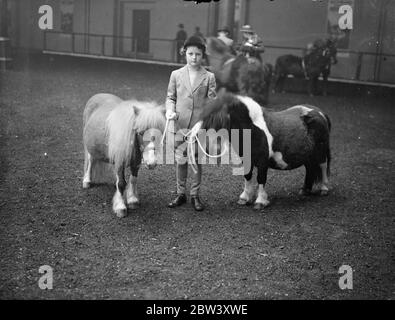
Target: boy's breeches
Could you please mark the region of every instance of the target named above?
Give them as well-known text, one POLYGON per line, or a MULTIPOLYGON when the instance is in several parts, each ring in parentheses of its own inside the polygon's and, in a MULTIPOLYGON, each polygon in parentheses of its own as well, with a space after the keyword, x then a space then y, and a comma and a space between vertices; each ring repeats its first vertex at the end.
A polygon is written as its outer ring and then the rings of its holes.
MULTIPOLYGON (((167 134, 167 141, 170 145, 174 145, 174 154, 176 165, 177 194, 186 194, 186 186, 188 171, 188 160, 187 154, 188 144, 184 140, 184 136, 179 131, 177 134, 169 132, 167 134)), ((194 144, 193 148, 194 152, 194 156, 197 166, 197 171, 195 174, 194 170, 191 170, 192 178, 192 182, 190 190, 190 196, 198 196, 201 183, 202 171, 202 165, 198 163, 197 150, 197 144, 194 144)))

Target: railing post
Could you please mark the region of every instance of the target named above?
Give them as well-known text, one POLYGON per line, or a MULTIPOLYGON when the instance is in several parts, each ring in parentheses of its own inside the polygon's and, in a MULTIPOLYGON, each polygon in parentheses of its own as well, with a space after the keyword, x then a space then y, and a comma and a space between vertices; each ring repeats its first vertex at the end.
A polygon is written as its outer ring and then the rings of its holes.
POLYGON ((134 46, 134 56, 137 60, 137 50, 138 40, 137 38, 133 38, 134 46))
POLYGON ((360 75, 362 66, 363 54, 364 53, 360 52, 358 54, 357 60, 356 73, 355 78, 356 80, 360 80, 360 75))
POLYGON ((75 51, 75 42, 74 44, 75 40, 74 42, 75 38, 75 34, 73 33, 70 35, 72 36, 71 41, 72 41, 71 52, 74 53, 75 51))
POLYGON ((172 45, 171 54, 172 58, 172 62, 177 62, 177 56, 178 58, 176 50, 177 46, 177 40, 173 40, 171 41, 172 45))
POLYGON ((46 50, 47 49, 46 44, 47 40, 46 42, 47 38, 47 33, 48 32, 44 31, 43 36, 43 49, 46 50))
POLYGON ((102 52, 103 57, 105 54, 105 37, 106 36, 102 35, 102 51, 101 49, 102 52))

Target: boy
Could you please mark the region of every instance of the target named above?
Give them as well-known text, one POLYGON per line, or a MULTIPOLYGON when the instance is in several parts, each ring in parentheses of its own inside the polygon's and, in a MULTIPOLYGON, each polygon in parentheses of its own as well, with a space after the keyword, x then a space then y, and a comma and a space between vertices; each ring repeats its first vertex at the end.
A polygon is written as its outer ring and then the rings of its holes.
MULTIPOLYGON (((196 123, 202 110, 206 98, 212 99, 216 97, 216 84, 214 74, 206 70, 202 65, 204 55, 206 49, 204 40, 199 37, 192 36, 184 42, 183 51, 187 62, 185 66, 172 72, 170 78, 167 92, 166 105, 166 117, 172 122, 169 126, 169 133, 175 141, 174 147, 175 151, 176 167, 177 193, 177 197, 168 204, 168 207, 173 208, 186 203, 186 185, 188 168, 188 164, 185 160, 186 154, 186 150, 180 150, 179 146, 183 143, 183 137, 196 123)), ((199 212, 205 209, 199 197, 199 192, 201 181, 202 169, 202 165, 197 163, 197 173, 193 173, 190 193, 192 206, 199 212)))

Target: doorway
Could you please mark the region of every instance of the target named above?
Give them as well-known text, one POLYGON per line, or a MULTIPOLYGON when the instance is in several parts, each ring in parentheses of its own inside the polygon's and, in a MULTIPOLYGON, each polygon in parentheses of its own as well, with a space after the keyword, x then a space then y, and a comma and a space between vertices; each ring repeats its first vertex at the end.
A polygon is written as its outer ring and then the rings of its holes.
POLYGON ((132 35, 135 42, 136 48, 137 53, 149 53, 149 47, 150 25, 150 10, 143 10, 139 9, 137 10, 133 10, 132 27, 132 35))
POLYGON ((118 55, 126 57, 145 57, 149 55, 150 45, 150 20, 151 10, 146 7, 141 5, 142 4, 131 1, 121 1, 119 8, 119 28, 117 33, 118 45, 118 55))

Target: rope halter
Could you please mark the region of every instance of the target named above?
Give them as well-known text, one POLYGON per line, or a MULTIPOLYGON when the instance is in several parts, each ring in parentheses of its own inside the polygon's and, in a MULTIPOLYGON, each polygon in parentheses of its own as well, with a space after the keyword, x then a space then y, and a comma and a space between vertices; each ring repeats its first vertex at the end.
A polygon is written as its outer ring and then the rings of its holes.
MULTIPOLYGON (((220 158, 224 156, 228 150, 227 144, 224 144, 224 149, 222 153, 218 155, 212 155, 206 152, 199 139, 198 140, 198 135, 202 125, 202 121, 198 121, 186 134, 182 133, 187 144, 187 156, 188 162, 191 166, 192 170, 197 174, 197 165, 195 157, 194 147, 196 142, 203 154, 210 158, 220 158)), ((163 145, 164 140, 167 130, 170 119, 166 120, 165 130, 162 136, 161 145, 163 145)))

